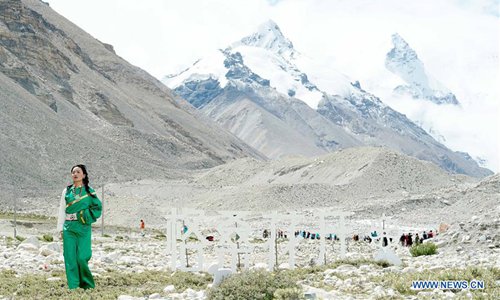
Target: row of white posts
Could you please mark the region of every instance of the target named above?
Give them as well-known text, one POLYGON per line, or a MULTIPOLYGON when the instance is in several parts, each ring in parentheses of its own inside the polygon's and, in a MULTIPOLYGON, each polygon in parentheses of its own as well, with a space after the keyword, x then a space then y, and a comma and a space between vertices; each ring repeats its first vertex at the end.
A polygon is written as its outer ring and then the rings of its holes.
POLYGON ((277 260, 277 235, 279 230, 286 232, 288 240, 286 247, 288 252, 288 261, 290 268, 295 268, 296 247, 303 236, 295 236, 295 232, 309 228, 313 225, 320 237, 317 241, 319 245, 319 255, 315 261, 319 264, 326 264, 326 251, 327 237, 335 232, 340 241, 340 256, 345 258, 346 246, 346 237, 345 218, 353 213, 321 211, 307 216, 293 212, 281 213, 276 212, 264 213, 233 211, 227 211, 211 212, 199 210, 172 208, 170 214, 165 217, 167 221, 167 253, 170 254, 172 270, 180 269, 184 271, 202 271, 204 259, 204 248, 215 244, 219 268, 226 267, 225 262, 228 254, 230 258, 230 267, 234 273, 238 267, 248 270, 250 258, 254 251, 256 236, 261 237, 265 229, 269 232, 269 236, 263 247, 268 249, 267 265, 269 270, 274 270, 277 260), (197 262, 191 266, 187 265, 188 250, 197 253, 197 262), (217 239, 212 242, 207 240, 205 236, 215 234, 217 239), (258 228, 250 224, 258 222, 258 228))

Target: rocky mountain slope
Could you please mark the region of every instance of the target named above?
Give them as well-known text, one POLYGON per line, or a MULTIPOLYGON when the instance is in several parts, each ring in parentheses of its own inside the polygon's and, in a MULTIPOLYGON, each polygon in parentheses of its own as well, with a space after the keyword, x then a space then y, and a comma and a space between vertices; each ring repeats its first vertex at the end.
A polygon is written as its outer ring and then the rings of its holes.
MULTIPOLYGON (((458 206, 457 201, 467 201, 471 198, 463 195, 465 190, 476 191, 475 185, 481 186, 493 177, 486 178, 479 184, 475 179, 461 175, 451 175, 434 165, 384 148, 362 147, 345 149, 314 158, 300 157, 289 157, 267 162, 247 158, 241 159, 206 170, 200 170, 182 178, 166 180, 144 180, 107 184, 104 193, 107 222, 127 226, 135 224, 137 218, 146 217, 149 224, 162 226, 164 219, 172 207, 187 207, 203 209, 229 210, 284 211, 327 207, 332 210, 349 211, 355 212, 356 218, 379 218, 385 214, 408 224, 435 223, 451 221, 461 218, 469 218, 480 210, 476 204, 463 203, 458 206)), ((494 205, 499 200, 498 191, 487 187, 487 191, 477 191, 477 199, 484 199, 483 207, 494 205)), ((57 205, 52 205, 36 208, 34 212, 53 215, 57 205)), ((33 211, 31 201, 25 200, 23 210, 33 211)))
POLYGON ((46 3, 36 0, 0 0, 0 154, 0 185, 3 195, 31 196, 49 194, 65 186, 71 165, 79 163, 87 164, 93 181, 97 184, 112 181, 147 177, 166 178, 178 176, 176 169, 196 169, 214 166, 237 158, 249 156, 262 159, 263 156, 209 119, 201 115, 182 99, 175 97, 167 87, 144 71, 130 64, 115 54, 111 45, 100 42, 52 10, 46 3))

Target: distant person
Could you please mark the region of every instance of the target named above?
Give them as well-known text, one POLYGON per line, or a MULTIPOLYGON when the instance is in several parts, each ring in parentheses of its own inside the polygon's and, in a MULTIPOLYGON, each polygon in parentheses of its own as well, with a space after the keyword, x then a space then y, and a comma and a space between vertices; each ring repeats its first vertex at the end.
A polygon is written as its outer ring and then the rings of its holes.
POLYGON ((419 244, 420 242, 420 238, 418 234, 419 233, 416 233, 415 240, 415 244, 419 244))
POLYGON ((140 222, 140 226, 141 236, 144 237, 145 235, 145 224, 144 220, 141 219, 140 222))
POLYGON ((95 288, 94 280, 88 264, 92 254, 91 247, 91 235, 92 231, 91 224, 95 222, 101 216, 102 210, 102 205, 95 192, 89 185, 89 179, 87 171, 84 165, 79 164, 72 167, 71 172, 73 183, 65 188, 62 193, 59 212, 57 229, 61 234, 63 241, 63 252, 67 281, 69 289, 75 289, 79 287, 84 289, 95 288))
POLYGON ((388 245, 388 239, 385 232, 383 233, 382 246, 383 247, 387 247, 388 245))
POLYGON ((424 230, 423 235, 424 236, 422 236, 425 241, 428 237, 426 232, 424 230))

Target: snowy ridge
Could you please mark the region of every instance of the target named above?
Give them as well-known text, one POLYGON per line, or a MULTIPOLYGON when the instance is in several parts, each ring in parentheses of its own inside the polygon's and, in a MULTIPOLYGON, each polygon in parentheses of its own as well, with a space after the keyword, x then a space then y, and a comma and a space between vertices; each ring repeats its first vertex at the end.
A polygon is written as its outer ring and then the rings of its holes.
POLYGON ((395 33, 392 37, 393 48, 386 54, 386 68, 403 79, 409 85, 403 86, 397 86, 393 91, 399 94, 408 94, 415 98, 420 98, 429 100, 437 104, 459 104, 455 96, 442 84, 427 74, 424 65, 419 59, 415 51, 409 45, 399 34, 395 33))
POLYGON ((258 27, 257 31, 250 35, 245 37, 239 41, 232 44, 229 48, 237 48, 243 45, 253 47, 262 48, 267 50, 273 53, 280 55, 289 59, 292 58, 298 54, 293 47, 292 42, 285 37, 282 33, 277 24, 273 20, 269 20, 258 27))
POLYGON ((176 75, 168 75, 164 77, 163 82, 168 86, 175 89, 176 88, 185 82, 189 81, 198 80, 198 81, 210 78, 217 80, 222 88, 228 83, 225 77, 227 70, 224 66, 223 62, 226 58, 224 54, 221 50, 217 50, 208 54, 208 55, 194 63, 191 67, 176 75))

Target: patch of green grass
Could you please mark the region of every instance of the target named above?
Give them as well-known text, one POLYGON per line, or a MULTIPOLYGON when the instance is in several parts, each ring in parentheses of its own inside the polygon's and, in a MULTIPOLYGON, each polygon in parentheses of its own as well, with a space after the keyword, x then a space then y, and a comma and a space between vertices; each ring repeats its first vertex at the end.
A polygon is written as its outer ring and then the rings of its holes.
POLYGON ((5 242, 6 240, 6 244, 9 248, 10 247, 14 245, 16 240, 12 237, 11 236, 7 236, 5 242))
POLYGON ((136 297, 144 297, 156 293, 163 294, 163 289, 168 285, 173 284, 177 290, 184 290, 188 288, 196 290, 205 289, 208 283, 212 282, 212 277, 206 274, 202 276, 194 273, 180 272, 173 273, 169 272, 146 271, 141 273, 129 273, 113 271, 102 273, 101 276, 95 277, 96 289, 86 290, 78 289, 70 291, 67 286, 64 271, 52 271, 52 274, 28 274, 17 277, 15 271, 8 270, 0 271, 0 295, 22 299, 115 299, 124 294, 136 297), (50 277, 60 277, 61 281, 46 281, 50 277))
POLYGON ((53 240, 54 240, 52 235, 48 234, 44 234, 42 237, 42 240, 46 242, 53 242, 53 240))
POLYGON ((428 243, 424 243, 415 245, 410 248, 410 252, 413 257, 415 257, 425 255, 432 255, 437 253, 437 247, 434 243, 430 242, 428 243))
POLYGON ((16 235, 16 239, 21 242, 25 240, 26 238, 22 236, 18 235, 16 235))
POLYGON ((500 269, 496 268, 489 268, 469 267, 465 269, 451 269, 436 271, 431 271, 427 270, 423 272, 413 273, 406 273, 400 274, 390 273, 370 278, 372 282, 376 282, 386 288, 392 288, 400 293, 404 295, 416 295, 420 290, 412 290, 411 285, 413 281, 422 280, 442 281, 455 280, 459 281, 464 280, 468 281, 475 280, 483 280, 485 285, 485 290, 469 290, 473 295, 473 299, 499 299, 500 295, 500 287, 496 285, 496 281, 500 280, 500 269), (493 296, 490 298, 484 298, 483 293, 493 296))
MULTIPOLYGON (((248 299, 256 299, 269 300, 274 299, 276 291, 280 295, 290 294, 293 291, 298 294, 302 294, 302 290, 295 279, 290 273, 282 272, 269 272, 262 270, 252 270, 233 275, 225 279, 220 285, 209 290, 208 295, 207 294, 209 300, 225 300, 248 299)), ((293 298, 277 298, 280 299, 295 299, 293 298)))
POLYGON ((161 233, 157 233, 154 237, 155 239, 160 240, 164 240, 166 239, 166 235, 160 232, 161 233))
POLYGON ((273 297, 273 299, 278 300, 300 300, 305 299, 304 293, 303 293, 302 289, 294 288, 286 288, 282 289, 278 289, 274 292, 273 297))

